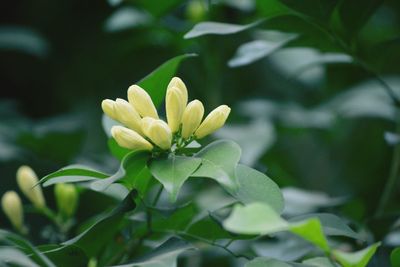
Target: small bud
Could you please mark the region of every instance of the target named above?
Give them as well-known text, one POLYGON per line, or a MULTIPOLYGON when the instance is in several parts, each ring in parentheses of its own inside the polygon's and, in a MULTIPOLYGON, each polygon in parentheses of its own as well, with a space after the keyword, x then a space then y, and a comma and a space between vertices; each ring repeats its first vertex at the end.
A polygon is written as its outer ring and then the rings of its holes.
POLYGON ((141 126, 140 124, 141 118, 139 114, 134 108, 133 106, 123 99, 118 98, 115 102, 114 106, 114 110, 117 117, 118 122, 119 121, 131 129, 135 131, 140 134, 142 134, 141 126))
POLYGON ((59 183, 55 185, 54 190, 56 200, 59 212, 64 218, 69 218, 73 216, 76 210, 78 202, 79 195, 74 185, 70 184, 67 184, 59 183))
POLYGON ((117 116, 114 110, 114 106, 115 102, 114 101, 109 99, 104 99, 101 104, 103 112, 109 117, 115 120, 117 120, 117 116))
POLYGON ((140 135, 136 132, 132 130, 125 127, 119 126, 113 126, 111 129, 111 133, 113 137, 120 146, 125 148, 130 149, 137 151, 144 150, 152 150, 153 148, 152 144, 150 143, 140 135))
POLYGON ((18 185, 21 190, 26 197, 32 202, 35 207, 40 209, 46 206, 45 201, 40 185, 38 183, 38 179, 34 171, 28 166, 21 166, 17 171, 17 172, 16 176, 18 185))
POLYGON ((204 113, 204 108, 202 103, 198 100, 194 100, 189 103, 184 111, 182 119, 182 137, 186 139, 190 137, 199 126, 203 117, 204 113))
POLYGON ((210 134, 220 128, 225 124, 225 122, 229 115, 231 109, 227 106, 225 105, 221 105, 212 111, 205 119, 199 127, 194 133, 197 138, 202 138, 205 136, 210 134))
POLYGON ((176 87, 170 87, 167 89, 166 98, 166 112, 168 124, 173 133, 177 132, 179 129, 182 117, 183 112, 186 106, 186 103, 184 102, 182 92, 176 87))
POLYGON ((171 147, 172 139, 172 134, 171 130, 168 125, 168 124, 161 120, 147 117, 146 117, 142 119, 142 129, 145 135, 156 145, 162 149, 167 150, 171 147))
POLYGON ((183 98, 182 98, 185 105, 187 104, 188 100, 188 92, 186 86, 182 80, 178 77, 173 77, 167 87, 167 90, 172 87, 176 87, 181 91, 183 98))
POLYGON ((20 197, 18 195, 15 191, 7 191, 3 196, 1 202, 3 211, 11 222, 12 224, 17 230, 22 231, 24 227, 23 226, 23 209, 20 197))
POLYGON ((137 85, 133 85, 128 88, 128 98, 129 102, 137 111, 142 117, 151 117, 157 119, 159 118, 157 112, 157 111, 148 93, 143 89, 137 85))

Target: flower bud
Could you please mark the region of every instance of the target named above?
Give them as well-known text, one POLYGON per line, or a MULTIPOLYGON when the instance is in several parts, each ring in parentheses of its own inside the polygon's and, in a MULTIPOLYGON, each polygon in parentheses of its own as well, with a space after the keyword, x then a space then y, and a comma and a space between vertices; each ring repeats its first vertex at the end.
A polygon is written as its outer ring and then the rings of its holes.
POLYGON ((117 116, 114 110, 114 106, 115 102, 114 101, 109 99, 104 99, 101 104, 103 112, 112 119, 117 120, 117 116))
POLYGON ((147 117, 146 117, 142 119, 142 129, 145 135, 156 145, 162 149, 166 150, 170 148, 171 147, 172 139, 172 134, 171 130, 168 125, 168 124, 161 120, 147 117))
POLYGON ((182 137, 186 139, 190 137, 199 126, 203 117, 204 113, 204 108, 202 103, 198 100, 194 100, 189 103, 184 111, 182 118, 182 137))
POLYGON ((15 228, 21 231, 24 227, 23 226, 23 209, 20 197, 18 195, 15 191, 7 191, 3 196, 1 202, 2 208, 4 212, 15 228))
POLYGON ((21 190, 26 197, 32 202, 35 207, 40 209, 41 208, 45 207, 45 200, 40 185, 38 185, 38 179, 34 171, 28 166, 21 166, 17 171, 17 172, 16 176, 18 185, 21 190))
POLYGON ((64 218, 69 218, 73 216, 76 210, 79 196, 77 190, 74 185, 70 184, 67 184, 59 183, 55 185, 54 190, 56 200, 59 212, 64 218))
POLYGON ((183 98, 182 98, 185 105, 185 107, 188 101, 188 94, 186 86, 182 80, 178 77, 173 77, 167 87, 167 90, 172 87, 176 87, 181 91, 183 98))
POLYGON ((221 105, 212 111, 205 119, 194 133, 197 138, 202 138, 205 136, 210 134, 223 126, 225 122, 229 115, 231 109, 226 105, 221 105))
POLYGON ((176 87, 170 87, 167 89, 166 98, 166 112, 168 124, 170 128, 173 133, 177 132, 179 129, 182 117, 183 112, 186 106, 186 104, 183 99, 184 95, 183 97, 181 90, 176 87))
POLYGON ((134 107, 137 111, 142 117, 151 117, 157 119, 159 118, 157 112, 157 111, 148 93, 143 89, 137 85, 133 85, 128 88, 128 99, 130 104, 134 106, 134 107))
POLYGON ((118 98, 115 102, 114 106, 114 110, 118 120, 119 121, 131 129, 135 131, 140 134, 142 134, 141 126, 140 124, 141 118, 139 114, 134 108, 131 104, 123 99, 118 98))
POLYGON ((125 148, 130 149, 137 151, 144 150, 152 150, 153 148, 152 144, 150 143, 140 135, 136 132, 132 130, 125 127, 119 126, 113 126, 111 129, 111 133, 113 137, 120 146, 125 148))

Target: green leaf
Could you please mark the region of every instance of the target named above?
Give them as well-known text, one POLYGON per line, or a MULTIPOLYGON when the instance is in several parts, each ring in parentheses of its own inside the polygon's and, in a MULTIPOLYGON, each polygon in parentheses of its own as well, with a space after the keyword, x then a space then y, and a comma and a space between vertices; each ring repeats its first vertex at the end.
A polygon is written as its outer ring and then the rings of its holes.
POLYGON ((115 32, 142 26, 148 25, 151 21, 151 17, 146 13, 132 7, 121 7, 112 13, 107 19, 104 26, 105 31, 111 32, 115 32))
POLYGON ((223 35, 234 34, 249 29, 258 25, 263 22, 263 20, 259 20, 252 23, 245 25, 230 24, 226 23, 206 21, 205 22, 201 22, 197 24, 188 32, 184 35, 184 38, 187 39, 198 37, 200 36, 212 34, 217 35, 223 35))
POLYGON ((37 264, 33 261, 26 255, 22 252, 21 251, 11 247, 1 247, 0 250, 0 262, 1 266, 10 266, 31 267, 38 267, 41 266, 37 264), (6 263, 11 264, 9 265, 2 265, 6 263))
POLYGON ((314 258, 308 259, 302 262, 304 264, 309 266, 322 267, 337 267, 330 259, 323 257, 316 257, 314 258))
POLYGON ((273 31, 269 31, 264 33, 267 38, 265 39, 252 41, 241 45, 237 50, 233 58, 228 61, 228 67, 235 67, 244 66, 252 63, 266 57, 279 49, 283 47, 291 41, 299 36, 296 34, 290 34, 279 32, 273 31))
POLYGON ((113 183, 120 182, 130 190, 134 188, 138 190, 142 195, 144 192, 146 183, 144 184, 142 183, 150 180, 150 177, 146 176, 146 164, 150 156, 149 152, 139 151, 141 152, 132 152, 128 154, 124 157, 118 170, 115 174, 107 178, 95 181, 91 183, 91 189, 98 191, 102 191, 104 190, 113 183))
POLYGON ((256 2, 258 11, 262 14, 261 15, 269 19, 274 17, 291 14, 293 13, 287 6, 283 4, 278 0, 257 0, 256 2))
POLYGON ((28 241, 18 235, 8 231, 0 229, 0 241, 5 241, 11 243, 16 246, 23 250, 24 250, 25 253, 32 255, 36 262, 42 265, 42 266, 55 267, 55 265, 44 255, 28 241))
POLYGON ((334 9, 336 5, 339 1, 337 0, 304 0, 300 1, 294 0, 279 0, 283 3, 288 7, 293 10, 304 14, 310 17, 318 19, 322 21, 328 22, 334 9))
POLYGON ((300 221, 310 218, 315 217, 313 218, 318 218, 323 228, 324 232, 327 236, 344 236, 356 239, 362 239, 362 237, 357 233, 352 230, 342 219, 337 216, 333 214, 323 213, 313 213, 315 214, 310 214, 298 216, 290 219, 291 222, 300 221))
POLYGON ((208 145, 196 154, 194 156, 201 159, 201 166, 190 176, 195 177, 204 177, 211 178, 215 180, 223 186, 228 192, 233 193, 238 187, 238 182, 235 173, 236 167, 240 159, 241 153, 241 149, 235 142, 227 140, 218 140, 208 145))
POLYGON ((267 267, 265 266, 272 267, 290 267, 292 266, 287 263, 275 259, 265 258, 260 257, 252 260, 245 264, 245 267, 267 267))
POLYGON ((184 183, 199 166, 202 162, 202 160, 198 158, 171 155, 167 158, 161 158, 155 159, 150 162, 149 167, 151 174, 161 183, 162 183, 165 189, 169 193, 171 202, 175 202, 177 198, 180 189, 184 183))
POLYGON ((320 248, 326 252, 330 251, 330 249, 327 241, 324 234, 321 223, 320 223, 319 219, 315 218, 311 218, 300 222, 290 224, 290 231, 297 235, 298 235, 308 241, 320 248))
POLYGON ((393 249, 390 255, 391 266, 394 267, 400 267, 400 247, 396 247, 398 248, 393 249))
POLYGON ((135 5, 139 5, 144 9, 155 17, 159 17, 163 15, 183 2, 183 0, 171 0, 167 1, 149 0, 135 0, 135 5))
POLYGON ((88 258, 96 256, 100 251, 109 241, 115 234, 119 229, 120 225, 123 221, 126 212, 133 210, 136 206, 135 199, 137 196, 137 192, 134 190, 129 193, 129 194, 123 201, 122 203, 115 208, 107 215, 95 223, 81 234, 61 244, 67 246, 73 245, 83 250, 88 258))
POLYGON ((70 165, 48 175, 42 178, 39 182, 43 184, 43 186, 49 186, 58 183, 64 183, 81 182, 94 180, 98 179, 102 179, 108 177, 109 175, 92 169, 88 167, 81 165, 70 165))
POLYGON ((140 259, 133 262, 121 265, 118 265, 118 267, 177 267, 177 259, 180 254, 185 251, 194 248, 186 242, 180 239, 176 238, 170 238, 165 242, 151 252, 140 259))
POLYGON ((332 253, 338 262, 344 266, 342 267, 365 267, 375 253, 377 249, 380 245, 380 243, 378 242, 362 250, 355 252, 350 253, 348 252, 344 252, 337 250, 333 250, 332 253))
POLYGON ((147 91, 151 97, 154 104, 157 108, 161 104, 165 96, 166 90, 168 84, 175 74, 181 62, 185 59, 197 56, 196 54, 185 54, 173 58, 167 61, 160 66, 152 72, 138 82, 137 84, 147 91))
POLYGON ((49 259, 55 263, 57 267, 81 266, 85 266, 88 261, 88 257, 85 254, 83 250, 76 246, 72 245, 68 246, 52 245, 46 245, 38 247, 49 259))
POLYGON ((235 205, 231 214, 223 223, 225 229, 234 233, 243 234, 259 235, 262 234, 269 234, 286 230, 288 229, 289 224, 277 214, 275 210, 268 205, 267 204, 255 202, 244 206, 239 204, 235 205))
POLYGON ((343 25, 343 29, 345 29, 347 33, 351 36, 355 34, 364 26, 371 16, 376 10, 384 1, 382 0, 367 0, 362 2, 364 3, 360 5, 360 2, 356 0, 345 0, 347 1, 342 1, 339 7, 339 14, 343 25))
MULTIPOLYGON (((123 158, 132 151, 132 150, 124 148, 118 145, 114 138, 110 138, 108 141, 108 147, 112 155, 118 159, 118 160, 122 161, 123 158)), ((111 128, 110 126, 110 130, 111 132, 111 128)), ((108 117, 106 116, 105 116, 103 117, 108 117)))
POLYGON ((244 165, 239 164, 236 169, 236 176, 238 180, 239 184, 238 190, 232 195, 243 203, 248 204, 254 202, 259 202, 268 204, 272 208, 278 213, 282 213, 284 206, 284 201, 283 196, 279 188, 274 181, 262 173, 244 165))

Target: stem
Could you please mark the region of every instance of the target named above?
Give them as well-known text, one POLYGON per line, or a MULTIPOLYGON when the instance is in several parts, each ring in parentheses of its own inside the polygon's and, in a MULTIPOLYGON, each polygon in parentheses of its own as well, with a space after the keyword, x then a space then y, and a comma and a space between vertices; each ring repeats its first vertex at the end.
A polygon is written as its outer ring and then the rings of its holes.
MULTIPOLYGON (((393 154, 389 176, 389 177, 384 188, 384 190, 379 202, 379 204, 375 214, 375 217, 381 217, 383 214, 395 186, 400 168, 400 143, 396 143, 398 144, 395 144, 393 154)), ((400 132, 400 112, 398 109, 396 113, 397 126, 396 133, 399 134, 400 132)))

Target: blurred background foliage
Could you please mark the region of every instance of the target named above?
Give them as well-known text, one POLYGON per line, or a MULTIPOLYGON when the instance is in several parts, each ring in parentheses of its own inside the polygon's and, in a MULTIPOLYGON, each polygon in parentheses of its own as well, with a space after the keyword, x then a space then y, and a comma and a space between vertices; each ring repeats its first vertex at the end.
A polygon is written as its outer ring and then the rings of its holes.
MULTIPOLYGON (((168 59, 186 53, 196 53, 198 57, 186 58, 179 69, 179 75, 187 83, 191 96, 205 103, 207 111, 223 102, 234 108, 228 126, 219 131, 215 137, 235 139, 243 149, 243 162, 265 172, 284 188, 288 211, 315 211, 322 207, 334 210, 339 214, 359 223, 367 223, 378 240, 386 238, 391 245, 400 245, 400 235, 387 235, 398 216, 400 196, 397 183, 383 217, 373 218, 390 172, 394 147, 400 143, 395 124, 399 119, 393 99, 400 99, 400 2, 395 0, 338 1, 334 0, 225 0, 159 1, 137 0, 81 1, 9 1, 7 8, 1 8, 0 27, 0 75, 2 84, 0 106, 0 194, 16 186, 15 171, 20 164, 31 165, 41 177, 68 164, 82 163, 111 173, 119 163, 108 152, 106 135, 101 127, 101 99, 124 96, 129 85, 138 81, 168 59)), ((89 191, 83 195, 79 209, 89 216, 102 208, 86 202, 94 193, 89 191)), ((0 214, 0 227, 9 227, 7 220, 0 214)))

